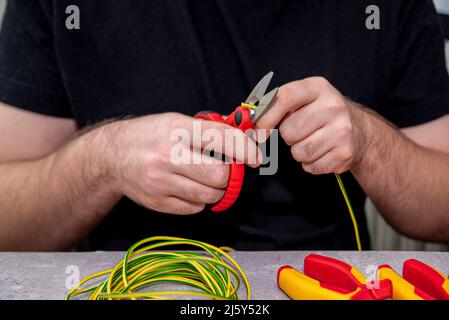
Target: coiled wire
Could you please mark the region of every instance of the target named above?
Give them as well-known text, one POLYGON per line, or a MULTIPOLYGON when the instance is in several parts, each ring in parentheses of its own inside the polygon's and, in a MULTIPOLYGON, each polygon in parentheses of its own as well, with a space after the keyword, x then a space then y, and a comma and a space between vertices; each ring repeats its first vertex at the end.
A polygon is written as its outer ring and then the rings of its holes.
POLYGON ((87 294, 89 300, 118 299, 170 299, 178 297, 198 297, 203 298, 239 300, 238 291, 242 281, 245 287, 247 300, 251 299, 251 292, 249 282, 243 270, 239 265, 227 252, 233 250, 226 247, 219 248, 212 245, 199 241, 173 237, 159 236, 145 239, 138 242, 131 246, 121 261, 112 269, 101 271, 85 278, 67 294, 66 299, 68 300, 75 296, 87 294), (187 290, 158 291, 151 289, 155 284, 177 284, 191 287, 187 290), (172 246, 192 246, 194 251, 153 251, 158 248, 168 248, 172 246), (95 280, 98 278, 104 278, 102 282, 85 287, 87 283, 95 280))

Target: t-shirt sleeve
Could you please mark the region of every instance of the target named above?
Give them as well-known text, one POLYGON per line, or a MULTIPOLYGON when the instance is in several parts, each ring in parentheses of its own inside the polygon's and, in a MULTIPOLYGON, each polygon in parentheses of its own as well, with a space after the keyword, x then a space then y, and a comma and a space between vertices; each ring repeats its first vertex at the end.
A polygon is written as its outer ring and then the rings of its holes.
POLYGON ((51 11, 51 1, 44 0, 40 1, 34 0, 14 0, 8 2, 0 34, 0 101, 16 107, 43 114, 60 117, 73 118, 69 102, 58 66, 53 39, 51 11))
POLYGON ((397 28, 397 44, 396 55, 389 85, 389 93, 383 115, 400 127, 409 127, 433 120, 449 113, 449 79, 446 67, 444 49, 444 38, 441 24, 431 0, 405 0, 400 11, 397 28))

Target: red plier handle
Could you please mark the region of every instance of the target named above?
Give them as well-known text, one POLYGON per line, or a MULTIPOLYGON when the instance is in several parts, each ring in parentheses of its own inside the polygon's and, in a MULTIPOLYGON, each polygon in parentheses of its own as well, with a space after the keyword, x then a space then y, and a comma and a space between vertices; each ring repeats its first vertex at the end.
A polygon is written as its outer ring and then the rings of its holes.
POLYGON ((302 300, 382 300, 392 298, 392 281, 388 279, 383 279, 375 286, 366 279, 361 272, 352 266, 342 261, 329 257, 314 254, 310 254, 304 260, 304 271, 303 273, 290 266, 283 266, 278 271, 278 285, 287 295, 293 299, 302 300))
MULTIPOLYGON (((251 92, 246 100, 231 113, 228 117, 224 118, 219 113, 205 111, 198 113, 195 118, 224 123, 227 124, 244 132, 249 129, 254 129, 254 125, 258 120, 271 106, 273 100, 277 94, 278 88, 273 89, 269 93, 265 94, 274 73, 269 71, 258 83, 251 92)), ((215 212, 225 211, 231 207, 237 199, 240 193, 242 187, 244 176, 244 164, 236 163, 235 159, 231 159, 230 164, 230 175, 227 188, 224 197, 216 204, 212 206, 211 210, 215 212)))
MULTIPOLYGON (((223 198, 217 203, 211 207, 211 210, 215 212, 221 212, 230 208, 236 201, 240 193, 243 184, 245 169, 244 164, 236 163, 235 159, 231 159, 230 164, 230 172, 228 184, 223 198)), ((205 111, 198 113, 195 117, 200 119, 224 123, 241 130, 245 132, 246 130, 255 128, 250 116, 250 111, 247 107, 239 106, 228 117, 224 118, 219 114, 217 113, 205 111)))

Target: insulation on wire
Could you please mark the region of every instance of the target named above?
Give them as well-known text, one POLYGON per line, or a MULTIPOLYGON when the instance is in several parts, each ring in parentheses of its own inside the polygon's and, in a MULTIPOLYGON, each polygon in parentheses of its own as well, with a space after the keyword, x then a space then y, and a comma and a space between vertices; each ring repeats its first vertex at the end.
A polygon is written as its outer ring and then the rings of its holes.
POLYGON ((343 196, 353 225, 355 238, 358 251, 362 251, 362 247, 359 232, 358 224, 348 195, 340 175, 339 174, 335 174, 337 181, 343 196))
POLYGON ((131 246, 122 259, 113 269, 98 272, 85 278, 67 294, 66 299, 81 295, 93 300, 140 299, 167 299, 193 297, 216 299, 222 299, 239 300, 239 289, 242 283, 246 291, 246 298, 251 300, 251 292, 248 280, 243 270, 239 265, 226 251, 230 251, 230 248, 223 247, 219 248, 203 242, 175 237, 158 236, 145 239, 138 242, 131 246), (153 287, 158 284, 176 284, 188 289, 173 290, 167 291, 157 290, 153 287), (192 251, 160 251, 155 249, 169 250, 174 246, 190 246, 192 251))

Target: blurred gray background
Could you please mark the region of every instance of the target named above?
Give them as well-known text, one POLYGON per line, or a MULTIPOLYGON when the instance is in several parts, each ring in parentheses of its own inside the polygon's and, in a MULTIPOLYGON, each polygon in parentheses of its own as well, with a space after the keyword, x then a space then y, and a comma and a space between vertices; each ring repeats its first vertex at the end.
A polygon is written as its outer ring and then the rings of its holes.
POLYGON ((0 0, 0 15, 3 16, 4 9, 6 4, 6 0, 0 0))
MULTIPOLYGON (((443 245, 426 243, 412 240, 402 236, 395 232, 383 219, 378 213, 371 202, 367 200, 366 205, 366 209, 373 250, 404 250, 419 251, 423 250, 428 251, 444 251, 448 250, 448 247, 443 245)), ((437 9, 440 14, 448 16, 447 19, 449 20, 449 0, 434 0, 437 9)), ((0 0, 0 20, 3 15, 6 3, 7 0, 0 0)), ((446 43, 446 55, 449 68, 449 40, 446 43)), ((447 30, 445 35, 449 35, 449 30, 447 30)))

